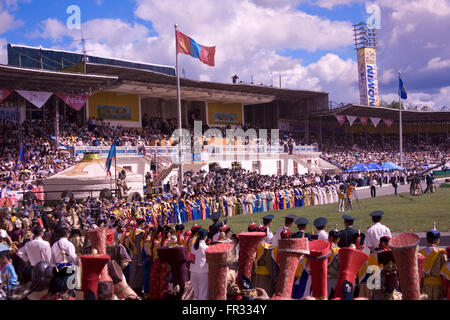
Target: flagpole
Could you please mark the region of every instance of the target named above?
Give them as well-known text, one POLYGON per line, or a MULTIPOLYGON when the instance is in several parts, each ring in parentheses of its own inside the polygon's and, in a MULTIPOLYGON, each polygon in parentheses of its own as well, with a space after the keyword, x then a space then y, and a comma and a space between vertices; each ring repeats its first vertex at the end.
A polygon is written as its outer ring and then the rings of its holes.
POLYGON ((179 73, 178 52, 178 48, 177 29, 178 25, 176 24, 174 25, 175 31, 175 38, 176 46, 175 44, 176 54, 176 67, 177 89, 177 99, 178 113, 179 135, 178 154, 179 152, 179 191, 181 195, 181 193, 183 185, 183 172, 182 149, 182 130, 181 113, 182 115, 181 106, 180 81, 179 73))
MULTIPOLYGON (((116 198, 118 194, 117 181, 117 156, 116 152, 117 146, 115 146, 114 151, 114 155, 115 165, 114 163, 115 169, 114 167, 115 175, 115 192, 116 198)), ((117 144, 116 143, 116 135, 114 135, 114 140, 113 145, 117 144)), ((119 201, 121 200, 119 199, 118 199, 119 201)))
MULTIPOLYGON (((400 87, 398 92, 399 98, 399 138, 400 156, 400 166, 403 167, 403 142, 402 123, 402 105, 400 87)), ((399 78, 400 80, 400 72, 398 72, 399 78)))

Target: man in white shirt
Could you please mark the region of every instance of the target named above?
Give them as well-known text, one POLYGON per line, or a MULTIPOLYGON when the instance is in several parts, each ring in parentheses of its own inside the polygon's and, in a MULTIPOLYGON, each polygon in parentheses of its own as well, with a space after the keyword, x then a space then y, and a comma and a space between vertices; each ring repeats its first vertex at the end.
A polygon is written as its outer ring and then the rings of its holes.
POLYGON ((60 239, 55 242, 51 248, 52 258, 52 263, 55 264, 64 263, 68 262, 77 265, 78 261, 74 244, 68 240, 69 236, 69 230, 66 228, 60 228, 58 232, 60 239))
POLYGON ((327 223, 327 219, 323 217, 318 217, 320 218, 315 219, 313 223, 316 228, 318 231, 317 237, 318 236, 317 240, 328 240, 328 232, 325 231, 325 228, 327 223))
POLYGON ((34 239, 26 243, 17 253, 20 258, 25 262, 29 262, 31 266, 34 266, 40 262, 43 261, 51 264, 52 256, 50 245, 48 242, 42 239, 44 235, 44 230, 41 226, 37 226, 33 228, 34 239))
POLYGON ((385 212, 379 211, 375 211, 370 214, 374 223, 371 227, 367 229, 365 242, 367 247, 371 250, 375 251, 374 250, 379 247, 380 239, 384 236, 388 236, 386 237, 392 238, 391 233, 389 228, 381 224, 380 222, 385 212))

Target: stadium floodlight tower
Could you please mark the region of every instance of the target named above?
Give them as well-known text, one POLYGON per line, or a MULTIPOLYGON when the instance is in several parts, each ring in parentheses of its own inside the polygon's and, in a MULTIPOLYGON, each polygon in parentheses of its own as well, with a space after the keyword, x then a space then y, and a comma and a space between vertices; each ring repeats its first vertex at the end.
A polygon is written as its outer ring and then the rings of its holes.
POLYGON ((359 80, 360 102, 361 105, 365 105, 377 107, 380 105, 378 90, 378 82, 376 60, 376 35, 375 28, 363 22, 353 25, 355 48, 357 52, 358 62, 358 76, 359 80))

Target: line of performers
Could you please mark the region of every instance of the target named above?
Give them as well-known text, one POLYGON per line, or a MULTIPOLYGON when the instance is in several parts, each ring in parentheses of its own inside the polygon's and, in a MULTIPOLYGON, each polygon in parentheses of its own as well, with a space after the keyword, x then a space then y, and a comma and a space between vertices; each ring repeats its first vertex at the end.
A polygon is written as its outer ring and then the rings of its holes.
POLYGON ((224 216, 230 217, 242 214, 251 214, 257 212, 278 211, 307 206, 314 206, 339 202, 339 211, 344 211, 344 199, 349 198, 351 205, 352 189, 347 190, 342 184, 329 182, 325 184, 314 183, 302 187, 282 186, 278 188, 265 187, 260 190, 252 189, 240 189, 234 192, 222 193, 202 193, 198 195, 184 194, 180 197, 171 193, 152 196, 148 201, 139 202, 139 210, 131 203, 123 205, 116 204, 109 207, 109 211, 125 211, 129 217, 143 216, 153 224, 180 224, 197 220, 206 220, 215 212, 219 212, 224 216))

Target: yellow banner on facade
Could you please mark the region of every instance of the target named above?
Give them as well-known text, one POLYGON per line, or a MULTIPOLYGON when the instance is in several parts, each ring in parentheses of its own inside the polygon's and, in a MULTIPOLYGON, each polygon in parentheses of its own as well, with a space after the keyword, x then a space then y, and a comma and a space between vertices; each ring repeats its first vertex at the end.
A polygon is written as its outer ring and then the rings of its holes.
POLYGON ((89 117, 93 117, 98 119, 102 119, 106 121, 131 121, 138 122, 140 121, 139 106, 139 97, 136 95, 118 95, 113 92, 100 92, 89 97, 89 117))
POLYGON ((211 102, 207 104, 208 108, 208 125, 243 125, 243 105, 240 103, 233 103, 211 102))

